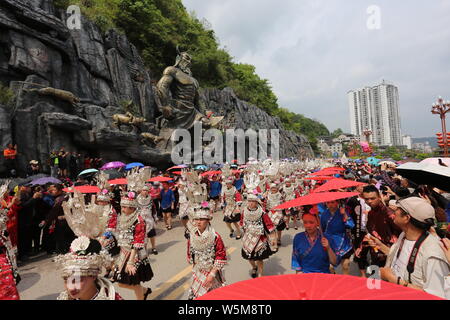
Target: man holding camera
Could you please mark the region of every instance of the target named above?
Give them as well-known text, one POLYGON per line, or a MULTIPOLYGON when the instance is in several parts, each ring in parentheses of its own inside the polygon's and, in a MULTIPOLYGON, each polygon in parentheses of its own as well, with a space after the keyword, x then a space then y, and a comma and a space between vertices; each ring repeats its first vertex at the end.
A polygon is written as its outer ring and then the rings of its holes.
MULTIPOLYGON (((403 231, 398 240, 391 248, 388 255, 385 267, 380 269, 381 278, 386 281, 413 288, 423 290, 431 294, 444 298, 446 297, 446 292, 445 277, 449 275, 450 271, 450 265, 440 245, 440 239, 433 234, 429 232, 431 228, 434 224, 435 212, 434 208, 424 199, 417 197, 407 197, 396 202, 396 206, 394 222, 403 231)), ((379 242, 378 245, 383 246, 379 242)))
POLYGON ((369 265, 367 258, 367 254, 370 253, 371 259, 371 264, 383 267, 386 261, 386 253, 369 245, 369 241, 376 238, 387 247, 389 247, 395 243, 402 230, 394 223, 394 216, 392 210, 383 203, 379 190, 374 185, 370 185, 363 188, 363 197, 366 203, 371 209, 368 213, 366 228, 368 233, 362 242, 360 247, 355 252, 355 256, 361 272, 363 275, 365 270, 369 265))

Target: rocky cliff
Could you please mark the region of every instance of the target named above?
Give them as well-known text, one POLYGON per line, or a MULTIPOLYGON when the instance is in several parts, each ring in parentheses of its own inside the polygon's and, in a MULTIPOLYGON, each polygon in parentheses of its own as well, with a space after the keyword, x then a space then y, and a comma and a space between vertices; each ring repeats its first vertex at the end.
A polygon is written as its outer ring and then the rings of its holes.
MULTIPOLYGON (((170 153, 158 150, 155 145, 142 142, 139 135, 143 132, 158 134, 155 122, 159 114, 151 83, 160 75, 153 75, 145 66, 135 47, 128 41, 126 36, 113 30, 103 34, 96 25, 83 17, 80 30, 69 30, 66 25, 67 17, 64 11, 57 12, 51 0, 1 0, 0 5, 0 82, 10 87, 16 95, 14 102, 7 106, 0 106, 0 141, 2 148, 9 142, 17 143, 19 151, 18 162, 22 172, 29 160, 35 159, 45 164, 50 151, 64 146, 66 150, 77 151, 101 157, 106 161, 119 160, 126 162, 137 161, 160 167, 170 165, 170 153), (147 120, 131 128, 127 126, 113 126, 113 114, 125 113, 127 107, 132 108, 132 113, 147 120)), ((257 108, 237 99, 231 90, 205 90, 203 94, 207 106, 218 114, 226 116, 226 125, 247 128, 283 129, 280 121, 257 108)), ((282 129, 281 135, 282 143, 281 156, 312 156, 312 151, 305 138, 282 129)), ((0 173, 4 168, 1 158, 0 163, 0 173)))

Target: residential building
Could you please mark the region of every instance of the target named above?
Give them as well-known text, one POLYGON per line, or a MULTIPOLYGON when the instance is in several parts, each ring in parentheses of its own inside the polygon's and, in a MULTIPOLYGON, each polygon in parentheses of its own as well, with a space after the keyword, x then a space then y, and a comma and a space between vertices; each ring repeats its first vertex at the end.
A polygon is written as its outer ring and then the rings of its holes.
POLYGON ((399 98, 398 89, 394 84, 389 84, 383 80, 381 84, 371 87, 365 87, 361 89, 353 90, 348 92, 348 98, 351 129, 351 133, 359 137, 364 137, 364 130, 370 130, 372 134, 369 139, 372 143, 381 146, 399 146, 403 145, 403 141, 401 133, 401 126, 399 112, 399 98))

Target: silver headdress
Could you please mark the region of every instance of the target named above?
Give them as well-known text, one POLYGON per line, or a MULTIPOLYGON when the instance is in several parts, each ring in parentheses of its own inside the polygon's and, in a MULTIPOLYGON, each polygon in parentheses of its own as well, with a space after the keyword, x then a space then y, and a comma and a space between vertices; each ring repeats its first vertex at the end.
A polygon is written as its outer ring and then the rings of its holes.
POLYGON ((0 198, 4 196, 4 195, 8 190, 8 186, 10 182, 8 179, 7 181, 6 181, 1 185, 0 186, 0 198))
POLYGON ((252 172, 248 172, 244 177, 244 182, 246 189, 247 189, 249 194, 253 193, 254 190, 256 190, 260 182, 259 173, 258 175, 257 171, 250 171, 252 172))
POLYGON ((77 191, 72 194, 69 194, 69 199, 62 204, 66 220, 69 226, 78 237, 85 236, 93 239, 98 237, 103 234, 107 226, 111 209, 111 206, 100 206, 91 201, 89 204, 85 204, 85 200, 84 195, 77 191))
POLYGON ((143 190, 145 186, 147 181, 151 178, 152 169, 149 167, 145 167, 140 169, 136 167, 135 166, 127 175, 127 183, 128 183, 127 187, 128 191, 132 191, 137 192, 143 190))
POLYGON ((72 242, 69 253, 57 256, 54 261, 62 271, 63 277, 78 276, 88 276, 97 277, 101 272, 103 267, 109 267, 113 261, 112 257, 104 250, 101 249, 101 245, 95 240, 92 240, 87 237, 83 236, 77 238, 72 242))
POLYGON ((108 181, 109 177, 110 176, 103 171, 101 171, 99 175, 97 177, 97 186, 102 190, 111 188, 110 187, 110 185, 108 181))
POLYGON ((101 272, 102 268, 111 265, 112 259, 108 253, 102 250, 101 246, 97 240, 91 240, 99 237, 103 234, 107 227, 111 206, 100 206, 91 200, 90 203, 86 204, 84 195, 77 191, 69 195, 69 199, 62 204, 66 221, 77 237, 72 243, 70 248, 70 252, 64 255, 60 255, 55 258, 55 261, 62 270, 64 277, 73 276, 92 276, 96 277, 101 272))
POLYGON ((197 206, 193 208, 193 214, 192 212, 193 219, 205 219, 212 220, 213 217, 211 213, 211 209, 209 204, 208 202, 204 202, 198 206, 197 206))

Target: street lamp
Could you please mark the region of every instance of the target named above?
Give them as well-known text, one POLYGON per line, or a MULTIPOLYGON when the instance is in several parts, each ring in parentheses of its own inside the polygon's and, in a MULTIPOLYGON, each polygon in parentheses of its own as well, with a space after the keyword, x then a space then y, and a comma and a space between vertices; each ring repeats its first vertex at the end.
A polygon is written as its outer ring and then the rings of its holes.
POLYGON ((437 102, 432 105, 432 114, 436 114, 440 115, 442 128, 443 145, 444 153, 444 157, 448 157, 449 156, 448 151, 448 138, 446 128, 446 113, 450 111, 450 101, 444 101, 442 97, 439 97, 437 102))

